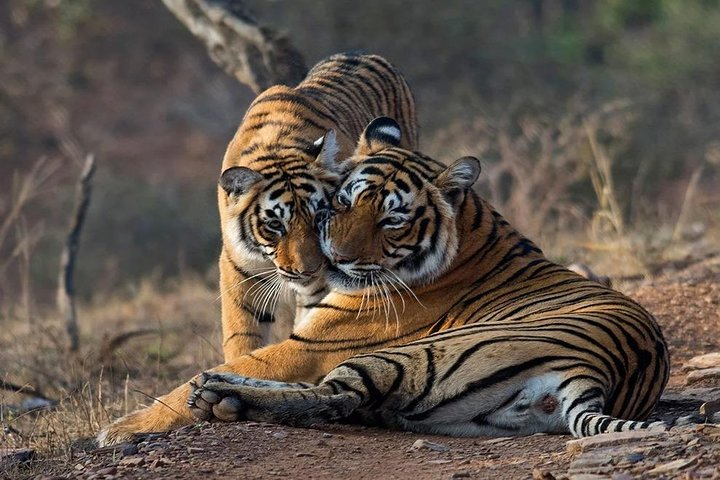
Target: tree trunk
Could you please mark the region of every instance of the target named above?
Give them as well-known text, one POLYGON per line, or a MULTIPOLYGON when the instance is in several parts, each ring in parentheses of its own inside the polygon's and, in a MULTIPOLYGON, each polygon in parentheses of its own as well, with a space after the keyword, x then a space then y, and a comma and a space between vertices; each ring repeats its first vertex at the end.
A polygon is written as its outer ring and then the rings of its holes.
POLYGON ((278 35, 272 30, 259 24, 250 11, 241 0, 162 0, 166 7, 197 37, 206 45, 211 58, 229 74, 258 93, 273 85, 280 84, 294 86, 305 77, 307 70, 302 55, 294 49, 288 40, 278 35))

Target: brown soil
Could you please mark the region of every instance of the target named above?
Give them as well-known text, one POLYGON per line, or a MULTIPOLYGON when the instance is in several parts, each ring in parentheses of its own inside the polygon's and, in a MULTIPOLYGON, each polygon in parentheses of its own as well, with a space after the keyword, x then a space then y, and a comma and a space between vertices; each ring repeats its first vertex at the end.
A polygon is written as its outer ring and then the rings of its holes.
MULTIPOLYGON (((649 478, 720 478, 720 428, 695 426, 674 428, 659 440, 644 440, 611 452, 601 468, 566 452, 566 443, 572 437, 564 435, 537 435, 529 437, 460 439, 337 425, 313 429, 298 429, 275 425, 248 422, 235 424, 203 424, 168 434, 150 436, 136 445, 79 453, 73 469, 65 477, 102 478, 270 478, 283 477, 375 479, 395 478, 419 480, 441 478, 551 478, 574 477, 581 468, 599 468, 600 478, 633 478, 638 475, 649 478), (437 449, 413 448, 413 444, 420 438, 441 444, 437 449)), ((695 355, 720 351, 720 258, 712 258, 679 271, 667 272, 652 280, 623 285, 621 289, 638 300, 657 316, 670 345, 674 372, 667 392, 676 394, 686 388, 682 364, 695 355)), ((697 412, 699 402, 666 400, 660 403, 656 416, 667 420, 697 412)), ((720 381, 706 381, 693 387, 720 387, 720 381)), ((720 390, 711 394, 718 398, 720 390)))

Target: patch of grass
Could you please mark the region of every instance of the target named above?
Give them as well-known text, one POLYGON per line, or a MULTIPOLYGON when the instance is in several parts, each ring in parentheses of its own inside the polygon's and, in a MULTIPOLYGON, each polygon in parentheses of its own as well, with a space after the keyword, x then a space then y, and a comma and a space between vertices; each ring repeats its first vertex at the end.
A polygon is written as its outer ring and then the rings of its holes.
POLYGON ((0 443, 6 448, 34 448, 38 459, 22 467, 0 466, 0 478, 30 478, 39 473, 47 474, 67 468, 73 463, 73 449, 81 439, 94 436, 100 428, 111 420, 166 392, 180 382, 221 361, 219 304, 215 287, 197 277, 188 276, 160 290, 154 280, 141 281, 133 295, 98 299, 90 304, 80 305, 81 350, 77 356, 66 352, 63 326, 60 320, 50 312, 30 326, 22 317, 2 318, 3 329, 0 333, 0 379, 17 385, 30 387, 59 402, 55 408, 24 413, 20 407, 29 396, 0 389, 0 419, 3 429, 0 433, 0 443), (122 334, 137 331, 148 332, 128 339, 107 348, 122 334))

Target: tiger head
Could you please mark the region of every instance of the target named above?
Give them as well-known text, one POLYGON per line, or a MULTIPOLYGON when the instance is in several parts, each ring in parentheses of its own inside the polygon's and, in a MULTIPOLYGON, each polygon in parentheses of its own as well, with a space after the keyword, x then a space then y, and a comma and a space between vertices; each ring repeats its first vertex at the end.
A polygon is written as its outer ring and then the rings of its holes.
MULTIPOLYGON (((315 223, 317 212, 325 211, 329 205, 330 195, 339 179, 332 167, 339 148, 335 132, 331 130, 323 136, 300 151, 296 146, 290 147, 279 142, 272 148, 266 146, 262 156, 268 160, 254 161, 248 166, 232 166, 224 170, 220 178, 218 192, 224 244, 231 257, 260 262, 271 260, 275 265, 277 274, 298 292, 310 293, 324 280, 326 259, 321 252, 315 223), (293 161, 279 162, 272 161, 290 157, 293 161)), ((228 148, 225 161, 236 165, 240 162, 228 162, 228 158, 242 158, 240 142, 233 142, 228 148)))
POLYGON ((331 261, 328 278, 331 287, 342 290, 362 289, 384 280, 393 283, 400 280, 409 286, 428 283, 446 271, 458 251, 456 219, 462 200, 480 174, 480 162, 474 157, 463 157, 447 167, 423 155, 398 148, 401 133, 399 125, 390 118, 380 117, 369 124, 362 135, 354 153, 346 162, 352 170, 335 192, 330 211, 319 223, 322 251, 331 261))

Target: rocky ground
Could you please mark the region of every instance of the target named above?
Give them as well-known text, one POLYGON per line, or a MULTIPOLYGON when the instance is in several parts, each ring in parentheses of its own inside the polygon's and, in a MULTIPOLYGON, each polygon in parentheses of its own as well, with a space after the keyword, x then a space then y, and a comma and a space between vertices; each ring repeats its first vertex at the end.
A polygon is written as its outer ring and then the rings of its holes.
POLYGON ((618 287, 638 300, 657 316, 671 347, 673 369, 670 384, 655 414, 656 419, 677 420, 678 425, 667 432, 636 432, 603 435, 577 440, 565 435, 536 435, 528 437, 459 439, 336 425, 315 429, 298 429, 261 423, 203 424, 168 434, 150 436, 135 444, 127 444, 111 449, 79 451, 69 470, 57 478, 244 478, 387 478, 410 479, 460 478, 611 479, 654 478, 720 479, 720 413, 720 354, 711 354, 720 351, 720 258, 715 257, 679 270, 668 270, 651 281, 620 283, 618 287))

